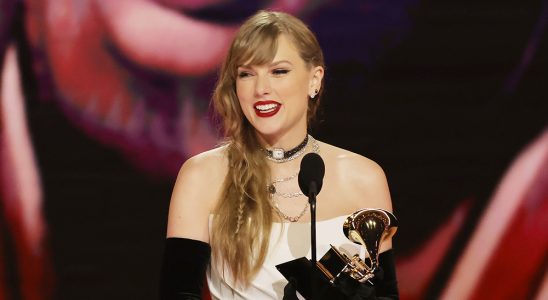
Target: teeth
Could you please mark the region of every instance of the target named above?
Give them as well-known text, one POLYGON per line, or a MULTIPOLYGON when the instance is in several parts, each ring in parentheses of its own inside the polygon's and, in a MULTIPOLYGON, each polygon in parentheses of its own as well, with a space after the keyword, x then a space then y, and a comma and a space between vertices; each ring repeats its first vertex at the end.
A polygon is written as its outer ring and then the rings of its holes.
POLYGON ((255 108, 261 111, 265 111, 273 109, 277 107, 279 105, 275 104, 265 104, 263 105, 258 105, 254 106, 257 107, 255 108))

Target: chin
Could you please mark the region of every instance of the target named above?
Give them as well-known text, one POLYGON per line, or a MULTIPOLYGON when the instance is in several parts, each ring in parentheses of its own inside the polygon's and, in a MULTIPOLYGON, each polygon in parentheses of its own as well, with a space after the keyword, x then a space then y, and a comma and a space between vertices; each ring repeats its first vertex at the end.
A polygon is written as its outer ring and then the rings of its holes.
POLYGON ((270 128, 258 127, 254 127, 256 132, 262 136, 269 137, 277 136, 282 134, 282 130, 279 128, 270 128))

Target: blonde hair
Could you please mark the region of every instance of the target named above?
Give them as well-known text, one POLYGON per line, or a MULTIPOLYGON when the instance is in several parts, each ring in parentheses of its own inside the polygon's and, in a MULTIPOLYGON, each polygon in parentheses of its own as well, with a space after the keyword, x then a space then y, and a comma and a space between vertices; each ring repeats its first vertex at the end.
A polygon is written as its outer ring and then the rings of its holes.
MULTIPOLYGON (((244 64, 260 65, 272 62, 277 50, 278 37, 283 34, 291 40, 308 67, 324 66, 323 55, 316 37, 302 21, 283 12, 259 11, 245 22, 236 34, 221 69, 213 97, 213 107, 222 124, 227 143, 226 151, 229 164, 228 172, 225 179, 222 195, 215 210, 210 239, 214 262, 221 262, 223 266, 227 266, 236 282, 247 285, 258 271, 266 258, 272 224, 275 220, 272 211, 272 207, 266 187, 270 179, 269 168, 254 130, 242 112, 236 93, 237 67, 244 64)), ((321 93, 321 88, 315 99, 309 102, 307 114, 309 121, 316 113, 321 93)))

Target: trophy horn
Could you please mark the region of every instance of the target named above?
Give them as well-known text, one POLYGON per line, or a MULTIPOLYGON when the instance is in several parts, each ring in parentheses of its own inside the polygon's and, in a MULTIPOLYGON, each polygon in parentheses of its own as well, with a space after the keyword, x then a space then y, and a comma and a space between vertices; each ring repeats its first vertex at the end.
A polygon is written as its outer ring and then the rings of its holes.
POLYGON ((370 265, 365 267, 372 273, 378 268, 378 259, 381 242, 383 241, 385 237, 393 235, 397 229, 398 223, 397 219, 391 212, 381 209, 362 209, 350 215, 343 224, 343 232, 348 239, 353 242, 364 246, 369 256, 370 265))
POLYGON ((367 282, 373 284, 370 280, 375 276, 375 272, 379 267, 379 253, 381 244, 385 238, 390 237, 396 232, 398 224, 396 217, 390 212, 382 209, 362 209, 350 215, 345 221, 343 225, 343 231, 345 235, 350 241, 364 246, 368 254, 369 263, 364 262, 357 253, 352 258, 341 252, 331 245, 331 249, 317 263, 318 268, 324 275, 327 280, 332 284, 336 284, 337 280, 342 273, 346 273, 352 278, 362 283, 367 282))

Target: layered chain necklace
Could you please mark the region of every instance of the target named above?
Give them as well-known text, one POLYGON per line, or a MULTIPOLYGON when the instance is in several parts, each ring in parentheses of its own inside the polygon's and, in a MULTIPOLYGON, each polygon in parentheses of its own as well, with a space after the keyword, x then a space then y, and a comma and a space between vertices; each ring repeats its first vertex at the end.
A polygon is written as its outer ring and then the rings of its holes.
MULTIPOLYGON (((303 195, 302 191, 294 192, 287 192, 283 193, 278 191, 276 188, 276 184, 292 181, 298 176, 298 172, 290 176, 283 178, 275 179, 266 187, 275 210, 284 220, 291 222, 296 222, 305 214, 309 207, 308 200, 301 212, 296 216, 290 216, 282 212, 279 207, 279 203, 275 200, 275 196, 283 198, 295 198, 303 195)), ((285 155, 279 159, 267 154, 267 158, 276 162, 283 162, 279 160, 290 161, 300 156, 304 153, 309 141, 311 146, 311 152, 318 153, 319 151, 319 146, 316 140, 308 134, 304 141, 296 147, 288 151, 282 151, 285 155)), ((264 151, 270 151, 269 149, 264 151)))

